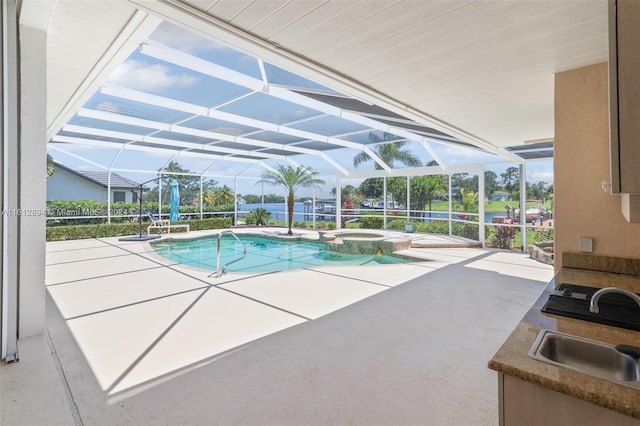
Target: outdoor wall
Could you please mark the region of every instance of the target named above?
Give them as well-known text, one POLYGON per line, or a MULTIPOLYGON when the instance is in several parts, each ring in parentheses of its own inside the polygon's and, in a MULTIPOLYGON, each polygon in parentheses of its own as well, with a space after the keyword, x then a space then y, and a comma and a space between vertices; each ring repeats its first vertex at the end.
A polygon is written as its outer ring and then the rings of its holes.
POLYGON ((579 237, 589 237, 593 239, 593 254, 630 258, 640 258, 640 225, 627 222, 622 215, 620 197, 603 192, 602 181, 610 182, 608 112, 608 75, 607 62, 556 74, 555 79, 555 129, 554 152, 555 210, 555 234, 556 270, 562 265, 562 252, 579 252, 579 237))
POLYGON ((67 171, 62 169, 56 169, 53 175, 47 179, 47 193, 46 197, 47 201, 76 200, 93 200, 103 202, 107 202, 107 189, 100 186, 67 171))

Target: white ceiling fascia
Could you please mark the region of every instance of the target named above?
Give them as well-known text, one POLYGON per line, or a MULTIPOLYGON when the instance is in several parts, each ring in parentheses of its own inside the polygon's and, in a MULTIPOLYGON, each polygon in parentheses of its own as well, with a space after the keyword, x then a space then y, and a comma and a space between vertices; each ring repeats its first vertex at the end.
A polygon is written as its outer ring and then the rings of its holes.
MULTIPOLYGON (((175 23, 197 33, 211 37, 223 43, 281 67, 362 101, 379 106, 433 128, 459 138, 464 141, 497 155, 504 156, 506 152, 487 141, 464 130, 438 119, 364 85, 359 82, 291 52, 273 43, 261 38, 178 0, 128 0, 139 8, 153 12, 167 21, 175 23)), ((510 157, 511 161, 521 161, 510 157)))
POLYGON ((117 37, 84 79, 82 83, 75 91, 63 107, 47 126, 47 140, 51 139, 58 132, 98 89, 101 84, 120 66, 137 46, 161 23, 161 19, 142 11, 136 11, 120 32, 117 37))
POLYGON ((58 0, 49 1, 23 0, 20 9, 19 24, 42 30, 47 31, 55 10, 58 0))

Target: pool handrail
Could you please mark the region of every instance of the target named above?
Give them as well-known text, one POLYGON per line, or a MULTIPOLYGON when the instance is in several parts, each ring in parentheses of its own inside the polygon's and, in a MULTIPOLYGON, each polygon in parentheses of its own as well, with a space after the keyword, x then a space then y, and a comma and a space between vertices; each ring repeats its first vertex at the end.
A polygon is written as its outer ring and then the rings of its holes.
MULTIPOLYGON (((216 278, 221 277, 226 271, 227 266, 241 260, 246 257, 247 248, 245 243, 241 240, 238 237, 232 230, 223 230, 217 234, 217 261, 216 278), (222 235, 223 236, 228 234, 232 235, 238 242, 240 242, 243 246, 243 255, 240 257, 231 261, 220 267, 221 257, 221 252, 220 248, 222 235)), ((213 275, 212 273, 209 277, 213 275)))

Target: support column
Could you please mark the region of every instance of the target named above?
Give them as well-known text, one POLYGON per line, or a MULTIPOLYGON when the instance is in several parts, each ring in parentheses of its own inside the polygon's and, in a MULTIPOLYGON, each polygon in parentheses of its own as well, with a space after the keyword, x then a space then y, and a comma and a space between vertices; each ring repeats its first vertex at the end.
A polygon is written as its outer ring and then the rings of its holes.
POLYGON ((200 218, 202 221, 203 217, 203 177, 201 174, 200 179, 200 218))
POLYGON ((18 216, 19 228, 18 242, 19 246, 19 273, 18 277, 19 295, 19 320, 18 335, 20 339, 43 333, 44 327, 45 288, 44 283, 45 278, 46 200, 46 157, 47 151, 46 88, 46 75, 47 35, 46 30, 30 26, 21 21, 19 26, 20 38, 20 123, 19 146, 20 152, 16 162, 19 166, 19 190, 18 201, 22 214, 18 216))
POLYGON ((410 219, 410 178, 411 177, 407 176, 407 182, 406 187, 407 185, 406 200, 406 207, 407 221, 411 220, 410 219))
POLYGON ((484 168, 478 175, 479 181, 478 191, 479 213, 479 239, 482 244, 482 248, 486 247, 485 240, 485 205, 484 201, 485 193, 485 179, 484 168))
POLYGON ((384 177, 383 178, 383 229, 385 229, 386 231, 387 225, 387 180, 386 176, 384 177))
POLYGON ((452 214, 452 205, 453 207, 452 200, 452 175, 448 173, 448 206, 449 214, 448 212, 449 222, 449 236, 453 235, 452 234, 452 219, 453 221, 452 214))
POLYGON ((312 190, 312 228, 315 229, 316 229, 316 212, 315 207, 316 203, 315 186, 312 190))
POLYGON ((2 59, 0 86, 2 93, 2 117, 0 122, 2 130, 0 158, 2 169, 0 190, 2 209, 0 233, 1 238, 0 253, 0 264, 2 288, 1 300, 2 304, 1 331, 2 337, 1 358, 11 362, 18 359, 17 339, 18 335, 18 271, 19 265, 18 246, 19 226, 17 214, 10 214, 19 208, 18 201, 19 182, 18 177, 18 113, 19 109, 18 98, 18 75, 16 9, 15 1, 9 0, 0 5, 2 17, 1 39, 2 59))
POLYGON ((520 177, 520 212, 521 234, 521 250, 524 251, 526 250, 526 168, 524 163, 519 165, 520 177))
POLYGON ((107 223, 110 224, 111 222, 111 169, 109 168, 107 172, 108 173, 107 186, 107 223))
POLYGON ((237 193, 237 177, 234 177, 234 225, 237 226, 238 224, 238 212, 237 193))
POLYGON ((341 183, 340 176, 336 174, 336 214, 335 218, 336 222, 336 229, 341 229, 341 210, 342 206, 341 201, 341 183))
POLYGON ((162 221, 162 175, 160 172, 158 175, 158 219, 162 221))

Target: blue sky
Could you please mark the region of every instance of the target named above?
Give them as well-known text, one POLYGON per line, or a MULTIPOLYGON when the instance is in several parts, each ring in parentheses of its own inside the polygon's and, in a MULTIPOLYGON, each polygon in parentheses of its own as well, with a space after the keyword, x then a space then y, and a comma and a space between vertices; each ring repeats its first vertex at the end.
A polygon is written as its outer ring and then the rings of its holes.
MULTIPOLYGON (((206 107, 216 106, 249 92, 248 89, 153 58, 135 50, 105 83, 159 95, 206 107)), ((152 179, 155 173, 141 173, 132 170, 156 171, 172 159, 172 153, 125 150, 120 153, 118 149, 65 145, 66 154, 52 148, 48 151, 56 160, 72 168, 100 170, 94 163, 125 170, 118 173, 140 182, 152 179)), ((261 78, 258 61, 254 58, 163 22, 149 38, 153 40, 256 78, 261 78)), ((318 111, 277 99, 264 94, 258 94, 224 106, 220 110, 278 124, 288 123, 317 115, 318 111)), ((198 173, 206 169, 219 183, 234 187, 234 176, 240 174, 244 177, 238 180, 238 193, 260 193, 260 185, 254 184, 262 172, 262 168, 244 163, 183 156, 174 159, 182 166, 198 173)), ((160 108, 154 108, 135 102, 126 102, 98 93, 87 102, 86 108, 120 113, 170 123, 188 118, 188 114, 160 108)), ((496 161, 497 157, 482 154, 477 151, 447 144, 433 143, 434 148, 446 164, 478 163, 496 161)), ((327 196, 335 184, 336 169, 315 155, 294 156, 295 161, 318 171, 328 183, 317 196, 327 196)), ((362 126, 329 117, 300 124, 298 128, 319 133, 328 128, 339 134, 359 130, 362 126)), ((331 90, 266 63, 265 70, 270 82, 331 90)), ((553 182, 553 160, 527 162, 527 181, 534 183, 538 181, 553 182)), ((230 134, 244 134, 252 128, 226 122, 208 122, 205 129, 230 134)), ((352 160, 359 150, 343 148, 327 152, 329 156, 347 169, 353 169, 352 160)), ((418 142, 409 142, 407 148, 425 163, 433 159, 418 142)), ((498 176, 515 163, 487 164, 487 170, 495 171, 498 176)), ((124 126, 102 121, 106 129, 129 132, 124 126)), ((69 124, 88 125, 92 120, 82 117, 74 117, 69 124)), ((287 142, 287 135, 265 135, 280 143, 287 142)), ((367 137, 366 133, 344 137, 357 142, 367 137)), ((373 162, 360 166, 359 170, 373 170, 373 162)), ((265 187, 265 193, 278 193, 279 189, 265 187)), ((275 164, 278 160, 266 160, 267 164, 275 164)))

